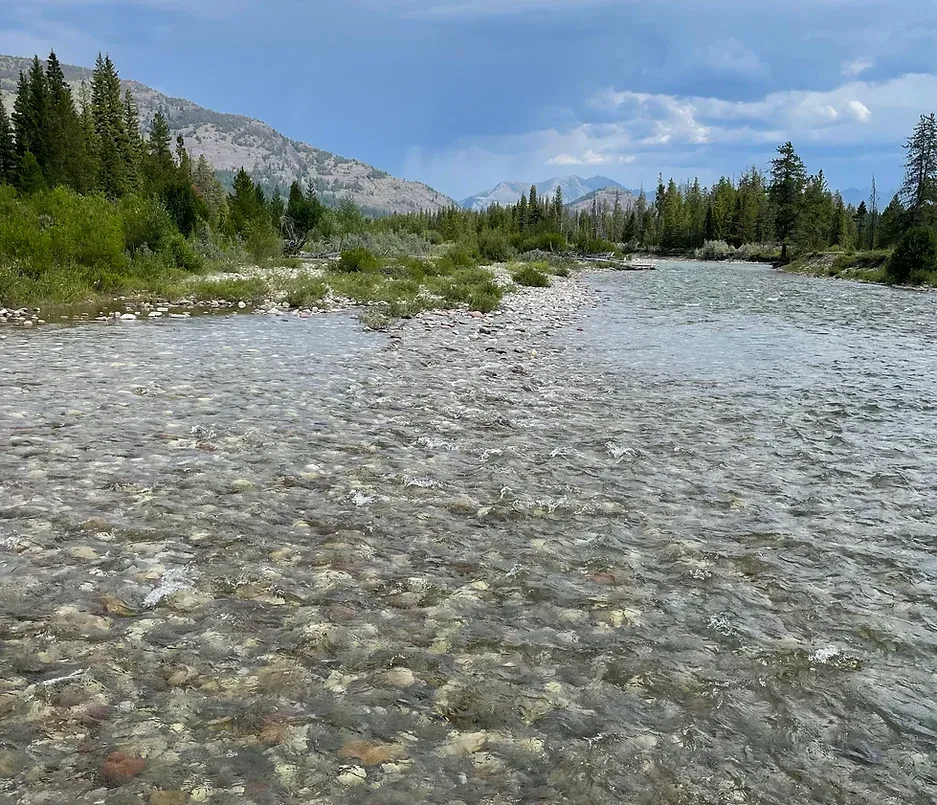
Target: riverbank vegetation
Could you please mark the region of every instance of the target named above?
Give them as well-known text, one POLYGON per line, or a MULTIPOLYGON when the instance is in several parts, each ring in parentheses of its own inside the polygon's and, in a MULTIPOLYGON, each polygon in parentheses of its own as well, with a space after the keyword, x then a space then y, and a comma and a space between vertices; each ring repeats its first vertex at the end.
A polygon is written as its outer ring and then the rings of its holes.
POLYGON ((226 190, 205 158, 192 159, 181 136, 173 144, 167 119, 159 111, 143 130, 131 92, 122 90, 116 67, 108 57, 99 57, 89 85, 82 85, 75 98, 53 53, 21 75, 11 115, 0 102, 0 305, 13 306, 119 296, 207 298, 211 293, 256 305, 267 292, 294 306, 334 297, 384 305, 389 315, 410 315, 428 307, 463 305, 485 311, 497 306, 503 289, 485 265, 509 264, 505 276, 518 285, 545 285, 583 259, 623 258, 632 253, 691 256, 701 259, 771 261, 805 272, 897 283, 936 283, 937 249, 932 248, 937 228, 937 121, 924 116, 907 144, 906 185, 880 213, 874 187, 869 203, 853 207, 828 187, 823 171, 811 176, 790 142, 780 147, 767 175, 752 167, 737 180, 723 178, 708 188, 695 181, 660 180, 652 200, 643 191, 632 205, 618 198, 612 206, 594 200, 590 208, 570 210, 559 188, 552 198, 539 198, 535 187, 515 204, 475 212, 456 208, 368 219, 351 201, 325 206, 313 190, 294 182, 287 192, 262 187, 242 168, 226 190), (218 281, 218 275, 248 267, 299 266, 319 257, 312 271, 266 279, 258 274, 218 281))

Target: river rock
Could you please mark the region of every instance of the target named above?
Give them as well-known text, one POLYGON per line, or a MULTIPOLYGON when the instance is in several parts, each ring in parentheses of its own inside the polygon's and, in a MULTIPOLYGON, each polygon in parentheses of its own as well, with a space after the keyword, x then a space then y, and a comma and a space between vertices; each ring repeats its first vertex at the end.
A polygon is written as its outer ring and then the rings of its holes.
POLYGON ((115 751, 107 756, 100 769, 101 777, 107 784, 117 786, 128 783, 145 769, 147 763, 143 758, 120 751, 115 751))

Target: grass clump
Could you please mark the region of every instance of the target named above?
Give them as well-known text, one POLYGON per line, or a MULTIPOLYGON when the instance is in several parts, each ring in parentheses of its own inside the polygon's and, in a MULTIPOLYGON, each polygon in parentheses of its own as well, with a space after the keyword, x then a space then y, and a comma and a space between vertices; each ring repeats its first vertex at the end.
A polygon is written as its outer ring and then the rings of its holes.
POLYGON ((302 275, 287 282, 284 299, 291 307, 304 308, 316 306, 325 298, 330 288, 320 279, 306 275, 302 275))
POLYGON ((186 295, 194 301, 199 302, 222 301, 234 303, 241 302, 252 305, 258 305, 270 298, 271 290, 266 281, 260 277, 248 278, 226 278, 215 280, 202 279, 192 283, 186 288, 186 295))
POLYGON ((535 264, 527 264, 512 272, 512 280, 518 285, 528 287, 549 287, 551 283, 549 277, 542 271, 535 267, 535 264))

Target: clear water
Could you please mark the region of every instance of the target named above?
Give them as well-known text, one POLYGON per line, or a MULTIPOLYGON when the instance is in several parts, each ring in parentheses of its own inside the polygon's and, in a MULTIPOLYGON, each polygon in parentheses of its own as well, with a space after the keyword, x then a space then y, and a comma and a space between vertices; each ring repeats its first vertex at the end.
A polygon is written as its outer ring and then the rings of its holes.
POLYGON ((465 320, 452 329, 413 323, 398 337, 362 333, 350 316, 302 320, 247 316, 0 332, 0 778, 0 802, 79 802, 169 802, 554 803, 925 803, 937 800, 937 362, 933 354, 936 296, 777 274, 768 268, 683 264, 588 279, 599 303, 563 325, 508 313, 490 323, 465 320), (145 761, 124 777, 107 769, 115 750, 145 761))

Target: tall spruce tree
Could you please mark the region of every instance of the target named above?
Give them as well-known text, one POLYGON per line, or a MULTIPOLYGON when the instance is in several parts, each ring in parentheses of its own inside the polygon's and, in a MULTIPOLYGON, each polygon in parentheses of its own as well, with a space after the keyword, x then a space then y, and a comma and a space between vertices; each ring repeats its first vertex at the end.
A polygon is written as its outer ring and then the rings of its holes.
POLYGON ((50 185, 63 184, 80 191, 84 189, 82 158, 85 149, 82 141, 83 133, 71 89, 66 81, 61 65, 53 49, 46 63, 46 82, 49 110, 48 120, 46 177, 50 185))
POLYGON ((127 166, 129 161, 129 143, 126 132, 124 106, 121 96, 120 80, 116 69, 110 58, 99 54, 92 79, 92 114, 94 121, 98 151, 97 156, 98 167, 97 188, 113 199, 124 194, 128 188, 127 166))
POLYGON ((158 110, 155 114, 150 127, 147 148, 148 153, 147 162, 147 176, 152 188, 158 188, 175 174, 175 165, 171 149, 171 136, 168 122, 162 111, 158 110))
POLYGON ((803 207, 803 198, 807 181, 806 170, 803 162, 796 152, 792 143, 789 141, 778 148, 778 157, 771 162, 771 183, 769 189, 769 196, 775 208, 775 223, 776 235, 782 244, 782 261, 786 261, 789 249, 797 232, 803 207))
POLYGON ((905 177, 902 192, 909 215, 909 222, 912 227, 923 223, 926 208, 937 201, 937 117, 933 113, 921 117, 906 145, 905 177))
POLYGON ((146 154, 146 147, 141 133, 139 115, 135 99, 131 91, 127 89, 124 96, 123 115, 127 141, 127 147, 124 158, 127 175, 128 189, 137 190, 142 186, 144 172, 143 167, 146 154))
POLYGON ((2 98, 2 87, 0 87, 0 184, 14 184, 16 177, 16 171, 18 163, 13 129, 2 98))

